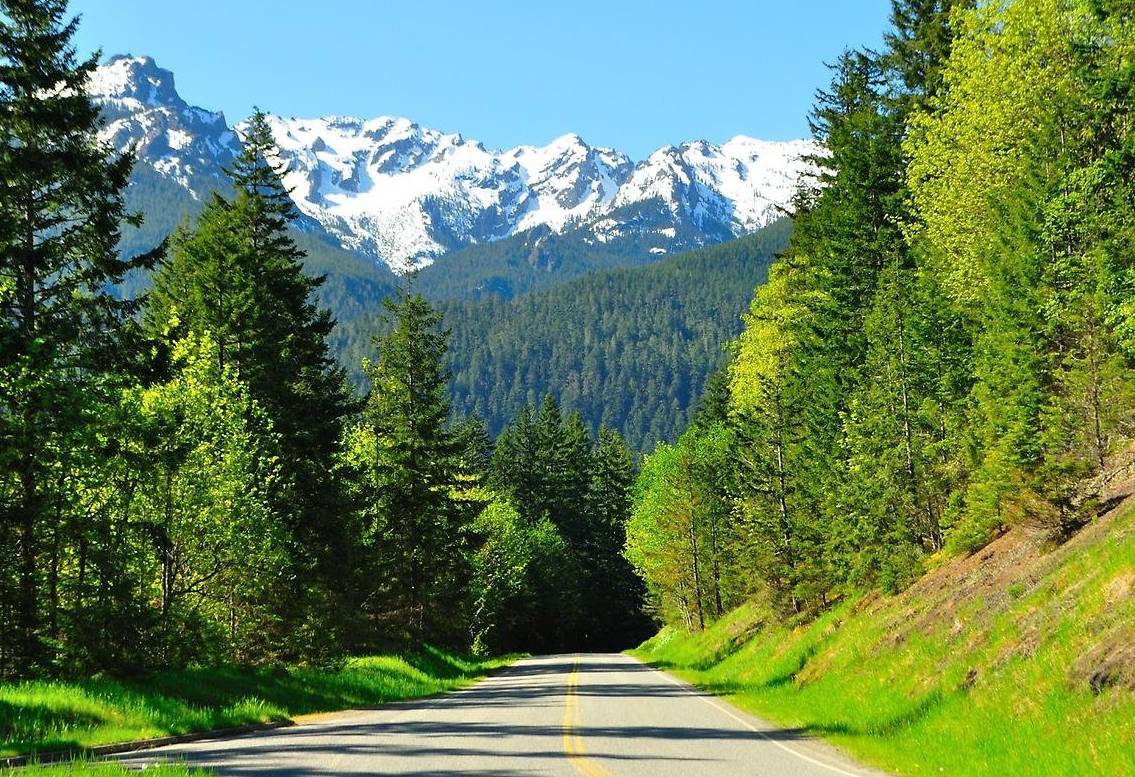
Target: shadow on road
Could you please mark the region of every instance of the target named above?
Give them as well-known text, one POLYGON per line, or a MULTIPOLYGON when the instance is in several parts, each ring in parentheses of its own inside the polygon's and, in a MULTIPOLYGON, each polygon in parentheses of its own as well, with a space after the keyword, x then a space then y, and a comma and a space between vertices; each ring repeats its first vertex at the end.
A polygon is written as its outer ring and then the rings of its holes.
MULTIPOLYGON (((197 765, 223 764, 223 775, 258 775, 278 777, 339 773, 333 764, 344 756, 359 764, 383 757, 411 758, 420 763, 452 763, 453 758, 483 759, 494 764, 491 769, 446 770, 446 774, 476 776, 531 774, 531 762, 564 757, 560 743, 564 732, 558 715, 544 716, 557 723, 524 723, 503 721, 505 711, 471 712, 495 708, 564 707, 567 678, 574 671, 590 675, 573 689, 576 696, 648 700, 689 696, 689 692, 666 681, 649 667, 632 660, 603 661, 571 656, 555 656, 505 669, 486 682, 445 697, 395 703, 384 709, 398 711, 392 719, 328 721, 257 734, 237 740, 200 743, 181 755, 197 765), (292 768, 273 757, 286 750, 302 751, 305 763, 292 768), (604 682, 602 674, 624 675, 629 672, 649 673, 639 682, 604 682), (516 738, 537 746, 502 747, 493 744, 516 738)), ((650 742, 709 742, 766 740, 793 741, 811 738, 803 730, 791 729, 757 732, 733 726, 663 725, 576 725, 573 731, 588 744, 588 757, 616 761, 643 760, 698 763, 708 759, 689 756, 664 757, 650 742), (609 740, 639 742, 630 755, 603 747, 609 740)), ((439 774, 435 771, 382 771, 386 774, 411 775, 439 774)), ((712 748, 691 748, 688 752, 713 752, 712 748)), ((175 760, 180 756, 171 752, 162 760, 175 760)))

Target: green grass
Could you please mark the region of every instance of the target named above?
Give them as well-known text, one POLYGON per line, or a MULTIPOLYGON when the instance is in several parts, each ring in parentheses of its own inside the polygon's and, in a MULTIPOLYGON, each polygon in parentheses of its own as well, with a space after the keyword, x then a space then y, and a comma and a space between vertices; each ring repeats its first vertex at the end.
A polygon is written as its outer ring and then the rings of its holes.
POLYGON ((947 561, 902 595, 845 602, 812 621, 783 625, 758 603, 750 603, 698 635, 665 630, 639 648, 636 654, 785 727, 802 727, 837 744, 863 760, 901 775, 1038 775, 1135 775, 1135 517, 1130 510, 1094 523, 1060 549, 1045 549, 1022 533, 1012 533, 969 558, 947 561))
MULTIPOLYGON (((8 772, 14 777, 69 777, 73 775, 85 777, 125 777, 138 773, 114 764, 77 761, 53 765, 35 765, 8 772)), ((210 772, 174 765, 155 765, 145 769, 146 777, 206 777, 210 772)))
POLYGON ((286 720, 298 715, 367 706, 443 692, 465 685, 492 669, 508 663, 508 659, 475 660, 427 647, 423 652, 352 659, 339 671, 310 668, 243 669, 229 668, 160 672, 132 681, 97 679, 74 682, 29 682, 0 685, 0 756, 70 749, 254 723, 286 720))

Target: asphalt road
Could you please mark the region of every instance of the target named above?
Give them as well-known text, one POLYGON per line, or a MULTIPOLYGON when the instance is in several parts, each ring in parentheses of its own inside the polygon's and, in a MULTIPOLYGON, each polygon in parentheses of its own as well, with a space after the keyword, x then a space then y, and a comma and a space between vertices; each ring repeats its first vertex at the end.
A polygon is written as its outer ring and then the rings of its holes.
POLYGON ((829 747, 793 731, 774 728, 625 655, 549 656, 524 660, 470 688, 446 696, 306 719, 296 726, 221 740, 200 741, 130 754, 118 758, 132 767, 173 760, 210 768, 217 774, 298 777, 302 775, 467 775, 472 776, 553 775, 557 777, 634 777, 767 775, 771 777, 818 777, 879 775, 854 764, 829 747))

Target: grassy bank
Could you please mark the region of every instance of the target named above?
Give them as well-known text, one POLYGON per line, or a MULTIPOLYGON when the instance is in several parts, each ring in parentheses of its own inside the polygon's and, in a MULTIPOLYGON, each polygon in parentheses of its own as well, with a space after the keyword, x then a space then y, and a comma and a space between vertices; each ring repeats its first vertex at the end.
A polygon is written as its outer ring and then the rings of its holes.
POLYGON ((847 601, 815 620, 783 626, 759 602, 742 607, 703 633, 691 635, 665 630, 640 648, 638 655, 769 719, 825 737, 868 762, 902 775, 1135 775, 1135 514, 1129 505, 1099 519, 1057 549, 1025 530, 1015 530, 970 558, 946 561, 901 595, 847 601))
MULTIPOLYGON (((32 766, 21 768, 17 771, 11 770, 12 777, 59 777, 127 777, 138 773, 113 764, 86 762, 74 762, 68 764, 32 766)), ((209 772, 176 765, 158 765, 145 768, 146 777, 208 777, 209 772)))
POLYGON ((502 659, 479 661, 428 648, 420 653, 351 659, 341 670, 332 671, 309 668, 283 668, 256 670, 233 668, 160 672, 132 681, 97 679, 74 682, 33 682, 0 685, 0 756, 78 748, 146 738, 288 719, 298 715, 373 705, 395 700, 425 696, 459 687, 508 662, 502 659))

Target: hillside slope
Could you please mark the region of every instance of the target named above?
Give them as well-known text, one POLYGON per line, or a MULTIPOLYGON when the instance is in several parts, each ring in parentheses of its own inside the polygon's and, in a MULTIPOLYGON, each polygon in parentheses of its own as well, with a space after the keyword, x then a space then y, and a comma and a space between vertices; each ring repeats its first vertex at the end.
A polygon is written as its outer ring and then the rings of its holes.
POLYGON ((972 556, 947 561, 899 596, 870 596, 838 605, 817 620, 794 626, 781 626, 762 603, 746 604, 703 633, 688 635, 667 629, 641 647, 640 655, 771 719, 833 740, 861 758, 902 775, 1135 775, 1135 542, 1135 484, 1113 490, 1107 504, 1118 504, 1062 546, 1052 548, 1028 528, 1016 528, 972 556))
POLYGON ((786 246, 792 225, 783 220, 750 237, 673 257, 649 266, 600 271, 558 287, 508 301, 493 300, 442 304, 446 325, 451 328, 452 395, 458 415, 475 413, 486 421, 492 435, 510 422, 525 403, 537 404, 545 393, 553 393, 566 409, 580 412, 593 429, 604 423, 620 431, 633 450, 650 450, 658 440, 673 440, 686 422, 709 377, 726 360, 724 345, 741 331, 741 315, 755 287, 764 281, 771 261, 786 246))

